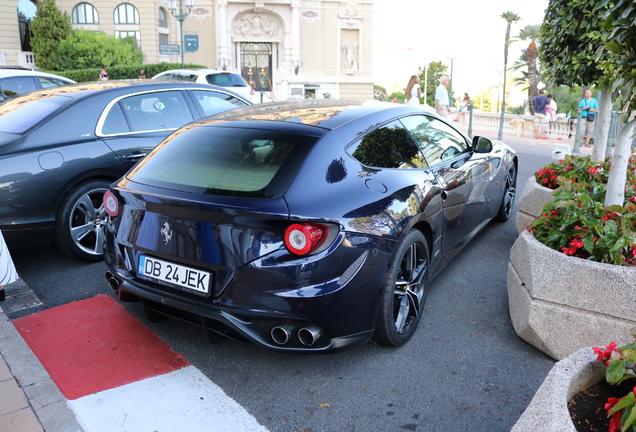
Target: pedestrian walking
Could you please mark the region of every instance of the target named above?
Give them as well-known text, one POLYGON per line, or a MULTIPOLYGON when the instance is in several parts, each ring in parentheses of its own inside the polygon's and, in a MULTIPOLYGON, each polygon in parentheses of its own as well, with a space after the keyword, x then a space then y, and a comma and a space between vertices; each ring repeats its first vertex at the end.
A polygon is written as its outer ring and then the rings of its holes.
POLYGON ((440 84, 437 88, 435 94, 435 107, 437 114, 445 118, 446 118, 450 112, 449 105, 450 107, 450 101, 447 88, 450 81, 448 76, 442 76, 440 79, 440 84))
POLYGON ((537 96, 532 101, 534 109, 534 113, 535 123, 534 131, 535 139, 547 139, 546 134, 546 127, 548 119, 547 114, 547 108, 549 104, 549 100, 544 94, 544 89, 540 89, 537 96))
POLYGON ((0 230, 0 301, 5 301, 5 295, 4 286, 9 284, 17 280, 17 272, 13 262, 7 246, 1 232, 0 230))
POLYGON ((414 105, 419 106, 420 104, 420 100, 421 92, 419 84, 419 77, 416 75, 412 75, 407 85, 405 92, 405 98, 407 99, 406 103, 410 105, 414 105))
POLYGON ((598 101, 592 97, 592 91, 588 88, 585 92, 585 97, 580 102, 578 107, 581 113, 581 118, 583 122, 583 136, 585 139, 580 143, 583 145, 589 145, 594 133, 594 128, 596 117, 599 107, 598 101))
POLYGON ((109 79, 109 75, 107 71, 106 72, 105 67, 102 63, 102 65, 100 65, 100 70, 98 80, 101 81, 106 81, 109 79))
POLYGON ((464 113, 470 110, 471 106, 471 99, 467 93, 466 94, 465 92, 463 97, 460 101, 460 107, 458 108, 457 115, 454 121, 455 121, 459 122, 464 113))

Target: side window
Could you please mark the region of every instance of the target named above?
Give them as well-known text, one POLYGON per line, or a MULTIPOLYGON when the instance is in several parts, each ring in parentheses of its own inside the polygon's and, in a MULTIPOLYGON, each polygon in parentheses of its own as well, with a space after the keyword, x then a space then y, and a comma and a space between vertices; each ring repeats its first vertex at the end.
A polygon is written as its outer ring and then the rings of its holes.
POLYGON ((417 147, 409 135, 407 131, 397 120, 374 130, 366 134, 363 138, 352 145, 347 150, 353 157, 366 166, 384 168, 421 168, 426 167, 425 161, 417 147))
POLYGON ((37 89, 38 88, 35 81, 33 77, 11 77, 0 80, 0 85, 2 89, 3 96, 3 100, 5 101, 24 93, 26 93, 37 89))
POLYGON ((468 150, 468 146, 462 135, 443 122, 435 118, 423 115, 416 115, 403 118, 400 120, 404 125, 416 142, 428 164, 432 165, 446 161, 468 150))
POLYGON ((123 113, 121 107, 119 103, 113 105, 106 118, 104 124, 102 128, 102 133, 106 135, 115 134, 125 133, 130 132, 130 130, 123 113))
POLYGON ((178 128, 193 121, 194 119, 186 102, 183 95, 180 91, 167 91, 165 92, 155 92, 138 95, 125 98, 120 101, 124 113, 127 118, 133 132, 157 130, 178 128))
POLYGON ((46 77, 37 77, 36 79, 39 81, 42 88, 48 88, 53 87, 68 84, 58 79, 46 77))
POLYGON ((204 116, 209 116, 217 113, 235 108, 246 106, 247 104, 240 100, 232 96, 214 91, 194 91, 190 91, 199 105, 204 116))

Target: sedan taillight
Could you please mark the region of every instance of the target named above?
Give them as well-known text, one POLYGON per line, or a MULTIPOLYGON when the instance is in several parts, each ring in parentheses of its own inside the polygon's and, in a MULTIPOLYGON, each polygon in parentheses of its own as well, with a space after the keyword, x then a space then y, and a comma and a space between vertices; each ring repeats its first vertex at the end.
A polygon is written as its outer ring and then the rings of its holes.
POLYGON ((115 195, 111 191, 107 191, 103 196, 103 202, 105 210, 110 216, 114 217, 118 215, 118 210, 119 204, 117 199, 115 195))
POLYGON ((296 255, 306 255, 320 245, 323 237, 326 237, 327 229, 324 225, 318 225, 307 223, 296 223, 287 227, 284 234, 284 241, 285 245, 290 252, 296 255))

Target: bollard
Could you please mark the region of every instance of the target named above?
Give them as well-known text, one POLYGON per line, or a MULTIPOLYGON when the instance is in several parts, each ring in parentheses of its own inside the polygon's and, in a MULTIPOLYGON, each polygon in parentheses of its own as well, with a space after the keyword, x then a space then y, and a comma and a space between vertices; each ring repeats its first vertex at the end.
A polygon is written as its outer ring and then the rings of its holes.
POLYGON ((580 111, 579 110, 577 117, 577 124, 576 128, 575 141, 573 151, 575 153, 580 153, 580 146, 581 126, 581 119, 582 119, 580 111))
POLYGON ((469 120, 468 135, 471 140, 473 137, 473 110, 474 106, 472 102, 470 102, 469 107, 469 120))

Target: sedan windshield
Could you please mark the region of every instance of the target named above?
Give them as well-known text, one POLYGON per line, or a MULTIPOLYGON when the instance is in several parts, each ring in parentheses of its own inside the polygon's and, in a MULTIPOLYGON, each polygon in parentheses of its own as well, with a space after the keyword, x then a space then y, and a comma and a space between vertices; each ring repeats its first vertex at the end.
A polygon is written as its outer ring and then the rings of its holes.
POLYGON ((61 109, 70 103, 73 99, 66 96, 58 96, 46 98, 27 100, 30 96, 24 96, 10 101, 0 105, 0 132, 13 133, 19 134, 23 133, 56 111, 61 109))

